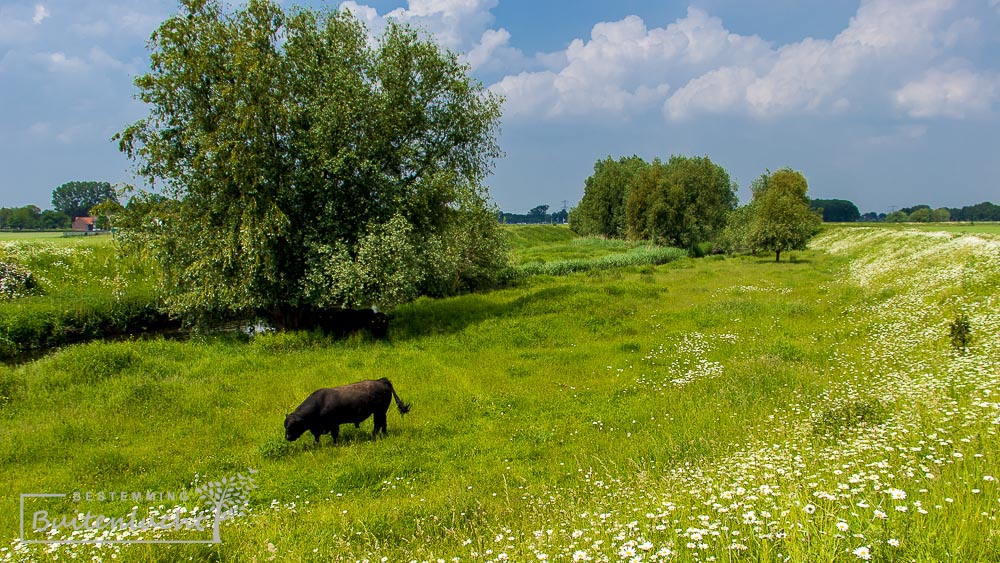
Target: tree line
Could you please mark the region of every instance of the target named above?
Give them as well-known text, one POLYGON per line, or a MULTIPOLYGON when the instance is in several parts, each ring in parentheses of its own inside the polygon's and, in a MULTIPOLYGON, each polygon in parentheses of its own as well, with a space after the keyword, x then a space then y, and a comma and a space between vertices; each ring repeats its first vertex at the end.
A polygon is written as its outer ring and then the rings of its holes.
POLYGON ((743 249, 774 251, 778 261, 783 251, 801 249, 816 231, 821 220, 820 214, 810 206, 807 181, 801 173, 787 168, 763 173, 751 186, 753 194, 750 204, 739 208, 736 192, 737 187, 727 171, 709 158, 674 155, 665 162, 657 158, 650 163, 637 156, 615 159, 610 156, 595 163, 594 172, 585 182, 583 199, 569 213, 570 228, 579 235, 640 240, 687 249, 690 254, 699 255, 707 251, 728 251, 743 249))
POLYGON ((29 230, 62 230, 71 228, 72 222, 76 217, 98 215, 102 223, 108 218, 108 212, 119 206, 117 195, 109 182, 91 181, 73 181, 62 184, 52 191, 52 209, 43 210, 35 205, 9 208, 0 208, 0 229, 29 230))
POLYGON ((568 212, 566 209, 551 213, 547 213, 550 206, 542 204, 535 207, 525 214, 521 214, 506 212, 502 212, 499 218, 502 223, 509 224, 562 224, 568 222, 568 212))

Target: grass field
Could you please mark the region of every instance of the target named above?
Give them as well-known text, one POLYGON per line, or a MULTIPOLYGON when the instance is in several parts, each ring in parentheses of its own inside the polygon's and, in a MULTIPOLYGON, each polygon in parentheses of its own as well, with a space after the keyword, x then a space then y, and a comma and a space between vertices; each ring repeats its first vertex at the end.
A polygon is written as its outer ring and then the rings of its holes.
MULTIPOLYGON (((442 300, 422 299, 396 310, 387 343, 356 336, 337 342, 306 333, 214 337, 186 342, 158 341, 77 344, 18 368, 0 368, 0 496, 8 501, 0 525, 9 538, 18 535, 18 497, 28 492, 191 491, 203 484, 256 470, 246 512, 223 523, 220 545, 27 545, 14 541, 0 548, 0 560, 66 559, 275 561, 663 561, 997 560, 1000 394, 1000 320, 994 291, 1000 282, 1000 242, 995 238, 870 228, 829 229, 793 261, 774 264, 773 256, 676 260, 666 265, 627 267, 561 276, 534 276, 509 289, 442 300), (387 376, 414 410, 403 418, 391 409, 386 439, 370 440, 371 423, 341 429, 342 444, 285 443, 281 421, 312 389, 387 376), (949 345, 949 325, 962 312, 969 317, 973 342, 964 353, 949 345)), ((560 260, 586 245, 560 231, 518 232, 517 252, 531 260, 560 260)), ((105 502, 96 509, 126 515, 133 502, 105 502)), ((85 504, 53 501, 51 512, 76 514, 85 504)))
POLYGON ((53 233, 24 233, 21 238, 0 241, 0 359, 8 360, 29 351, 43 349, 69 341, 86 339, 147 325, 158 316, 152 281, 152 270, 139 256, 122 256, 109 236, 52 237, 53 233), (17 265, 19 274, 10 276, 6 265, 17 265), (17 283, 30 272, 30 283, 17 283))

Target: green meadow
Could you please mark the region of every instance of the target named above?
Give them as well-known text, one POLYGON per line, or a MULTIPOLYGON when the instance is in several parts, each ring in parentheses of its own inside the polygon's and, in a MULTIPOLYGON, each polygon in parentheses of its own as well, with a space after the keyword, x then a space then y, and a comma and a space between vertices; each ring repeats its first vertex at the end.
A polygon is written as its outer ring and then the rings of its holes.
POLYGON ((29 287, 9 287, 10 278, 0 274, 0 360, 7 360, 63 344, 106 336, 140 331, 163 323, 166 317, 159 313, 152 281, 152 269, 138 256, 122 256, 110 236, 80 236, 62 237, 60 233, 20 233, 16 239, 11 232, 8 239, 0 238, 0 264, 14 264, 32 274, 29 287))
MULTIPOLYGON (((8 538, 0 547, 0 561, 68 560, 173 561, 999 561, 1000 393, 1000 237, 866 227, 830 227, 809 248, 775 264, 773 256, 646 257, 652 250, 622 242, 575 238, 565 227, 509 227, 520 279, 508 288, 445 299, 421 299, 395 310, 387 341, 374 341, 362 333, 336 342, 316 333, 225 334, 180 340, 149 339, 69 345, 18 366, 0 367, 0 529, 8 538), (371 439, 372 422, 341 428, 341 442, 284 441, 282 419, 314 389, 387 376, 413 411, 403 417, 391 406, 386 438, 371 439), (140 516, 196 515, 207 510, 199 494, 207 483, 235 480, 247 495, 244 507, 221 522, 219 545, 118 544, 134 539, 211 538, 211 531, 135 533, 80 530, 32 531, 31 515, 43 509, 52 517, 92 510, 123 517, 136 505, 140 516), (103 545, 18 542, 21 494, 66 493, 66 499, 27 499, 26 539, 109 541, 103 545), (117 492, 185 492, 187 501, 108 500, 117 492), (952 345, 950 332, 964 314, 972 335, 965 348, 952 345), (73 494, 106 493, 104 502, 74 501, 73 494), (545 270, 542 264, 581 264, 545 270)), ((149 273, 133 263, 124 277, 142 292, 149 273)), ((114 298, 112 286, 97 284, 92 299, 114 298)), ((83 242, 67 250, 104 256, 83 242)), ((55 283, 41 300, 67 295, 55 283)))

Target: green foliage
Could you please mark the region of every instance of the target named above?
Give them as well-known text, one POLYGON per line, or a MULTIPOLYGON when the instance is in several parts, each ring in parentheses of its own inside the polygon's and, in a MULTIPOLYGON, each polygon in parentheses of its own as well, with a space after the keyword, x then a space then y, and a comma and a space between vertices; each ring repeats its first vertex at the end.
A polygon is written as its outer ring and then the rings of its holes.
MULTIPOLYGON (((17 273, 15 280, 31 280, 5 299, 0 299, 0 358, 11 358, 25 352, 103 336, 130 333, 171 324, 165 312, 161 311, 149 282, 153 271, 137 256, 121 256, 109 239, 94 240, 88 239, 59 239, 55 242, 41 240, 0 242, 0 270, 17 273)), ((0 281, 6 288, 12 279, 9 275, 0 281)))
POLYGON ((957 221, 1000 221, 1000 205, 989 202, 982 202, 978 204, 949 210, 951 219, 957 221))
POLYGON ((52 191, 52 204, 54 209, 72 218, 83 216, 87 216, 91 208, 108 199, 117 200, 117 195, 109 182, 94 181, 72 181, 61 185, 52 191))
POLYGON ((750 237, 752 220, 755 207, 751 204, 739 207, 729 212, 726 220, 726 224, 717 240, 717 245, 720 250, 728 253, 732 253, 750 247, 750 237))
POLYGON ((950 211, 946 208, 939 208, 934 210, 931 214, 930 221, 933 222, 947 222, 951 220, 951 215, 950 211))
MULTIPOLYGON (((13 387, 15 399, 0 410, 0 494, 11 499, 26 491, 192 491, 251 466, 259 471, 248 514, 223 528, 218 546, 26 545, 7 539, 8 559, 26 561, 107 558, 137 562, 171 560, 511 560, 642 560, 852 561, 869 554, 873 561, 995 560, 998 450, 993 396, 997 393, 995 298, 998 273, 992 236, 967 245, 908 229, 828 229, 795 268, 771 268, 752 259, 684 260, 685 268, 655 267, 538 278, 517 287, 440 299, 420 298, 395 310, 389 342, 315 340, 309 333, 282 333, 286 347, 214 338, 183 342, 153 340, 69 347, 0 375, 0 390, 13 387), (371 440, 371 422, 342 426, 340 444, 283 441, 282 418, 315 388, 388 376, 403 399, 418 406, 403 419, 390 410, 387 437, 371 440), (984 344, 961 361, 940 353, 941 335, 926 329, 958 302, 966 305, 984 344), (91 383, 74 382, 80 363, 104 360, 116 366, 91 383), (973 292, 959 279, 938 272, 961 265, 984 283, 973 292)), ((0 528, 16 530, 17 509, 0 512, 0 528)), ((127 514, 131 503, 103 503, 101 513, 127 514)), ((519 238, 542 238, 553 232, 531 231, 519 238)), ((90 506, 67 503, 68 515, 90 506)))
POLYGON ((519 276, 527 276, 544 274, 558 276, 581 272, 612 269, 633 266, 660 265, 675 261, 687 256, 689 252, 677 248, 654 246, 638 246, 624 253, 616 253, 596 258, 584 259, 559 260, 547 262, 530 262, 517 267, 516 270, 519 276))
POLYGON ((442 295, 492 285, 507 267, 504 240, 482 183, 500 152, 495 139, 500 117, 500 100, 470 78, 458 58, 404 26, 390 24, 379 39, 371 42, 362 24, 348 11, 284 10, 273 1, 255 0, 233 13, 224 13, 219 1, 183 1, 183 12, 165 21, 151 37, 151 71, 135 80, 151 114, 119 133, 120 149, 137 162, 137 173, 164 189, 165 201, 144 196, 127 223, 134 231, 126 236, 135 248, 146 249, 162 268, 161 285, 169 310, 190 320, 207 320, 284 309, 333 306, 389 308, 420 295, 442 295))
POLYGON ((972 339, 971 323, 967 314, 961 312, 954 320, 949 323, 949 337, 952 345, 957 351, 965 352, 968 348, 972 339))
POLYGON ((812 423, 812 433, 817 436, 832 437, 838 437, 845 431, 853 429, 861 425, 876 425, 885 421, 889 416, 889 409, 876 398, 869 398, 865 399, 854 400, 825 411, 812 423))
POLYGON ((753 191, 753 196, 750 226, 747 241, 750 247, 754 249, 775 251, 777 262, 782 251, 804 249, 807 243, 818 231, 821 218, 810 206, 806 193, 808 189, 807 181, 801 173, 787 168, 783 168, 769 175, 758 183, 753 191))
POLYGON ((107 199, 91 208, 87 214, 96 218, 95 225, 98 229, 105 230, 110 230, 116 225, 116 219, 125 209, 117 199, 107 199))
POLYGON ((0 301, 12 299, 26 296, 32 293, 36 289, 37 285, 30 271, 26 268, 15 263, 0 261, 0 301))
POLYGON ((639 175, 650 166, 639 156, 623 157, 616 161, 609 155, 606 159, 597 161, 594 166, 594 173, 585 181, 584 194, 578 206, 571 210, 569 216, 570 228, 581 236, 601 236, 615 238, 625 238, 627 233, 626 214, 626 203, 639 175))
POLYGON ((650 240, 657 243, 693 250, 700 243, 714 239, 725 225, 728 213, 735 208, 737 201, 735 193, 736 187, 726 170, 706 157, 687 157, 675 155, 665 164, 657 159, 636 177, 634 189, 629 193, 626 208, 627 231, 629 238, 650 240))
POLYGON ((909 221, 916 222, 930 222, 932 214, 932 210, 926 207, 922 207, 913 211, 909 216, 909 221))
POLYGON ((860 221, 861 215, 856 205, 850 201, 838 199, 811 199, 810 204, 812 209, 822 211, 822 222, 855 222, 860 221))
POLYGON ((902 211, 898 210, 889 213, 884 220, 891 223, 905 222, 909 220, 909 215, 902 211))
POLYGON ((5 366, 0 366, 0 410, 4 409, 7 405, 16 401, 20 396, 23 391, 24 383, 22 378, 15 375, 14 370, 5 366))

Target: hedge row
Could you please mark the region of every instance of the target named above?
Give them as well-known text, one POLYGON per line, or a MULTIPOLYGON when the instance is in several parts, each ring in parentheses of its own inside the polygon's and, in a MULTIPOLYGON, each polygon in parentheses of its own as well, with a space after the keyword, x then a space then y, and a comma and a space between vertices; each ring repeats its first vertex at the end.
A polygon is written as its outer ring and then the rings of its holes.
POLYGON ((29 299, 16 305, 6 304, 0 320, 0 359, 9 360, 30 352, 70 343, 105 337, 140 333, 146 331, 176 327, 176 323, 160 310, 155 301, 149 297, 127 297, 120 300, 35 300, 29 299))

